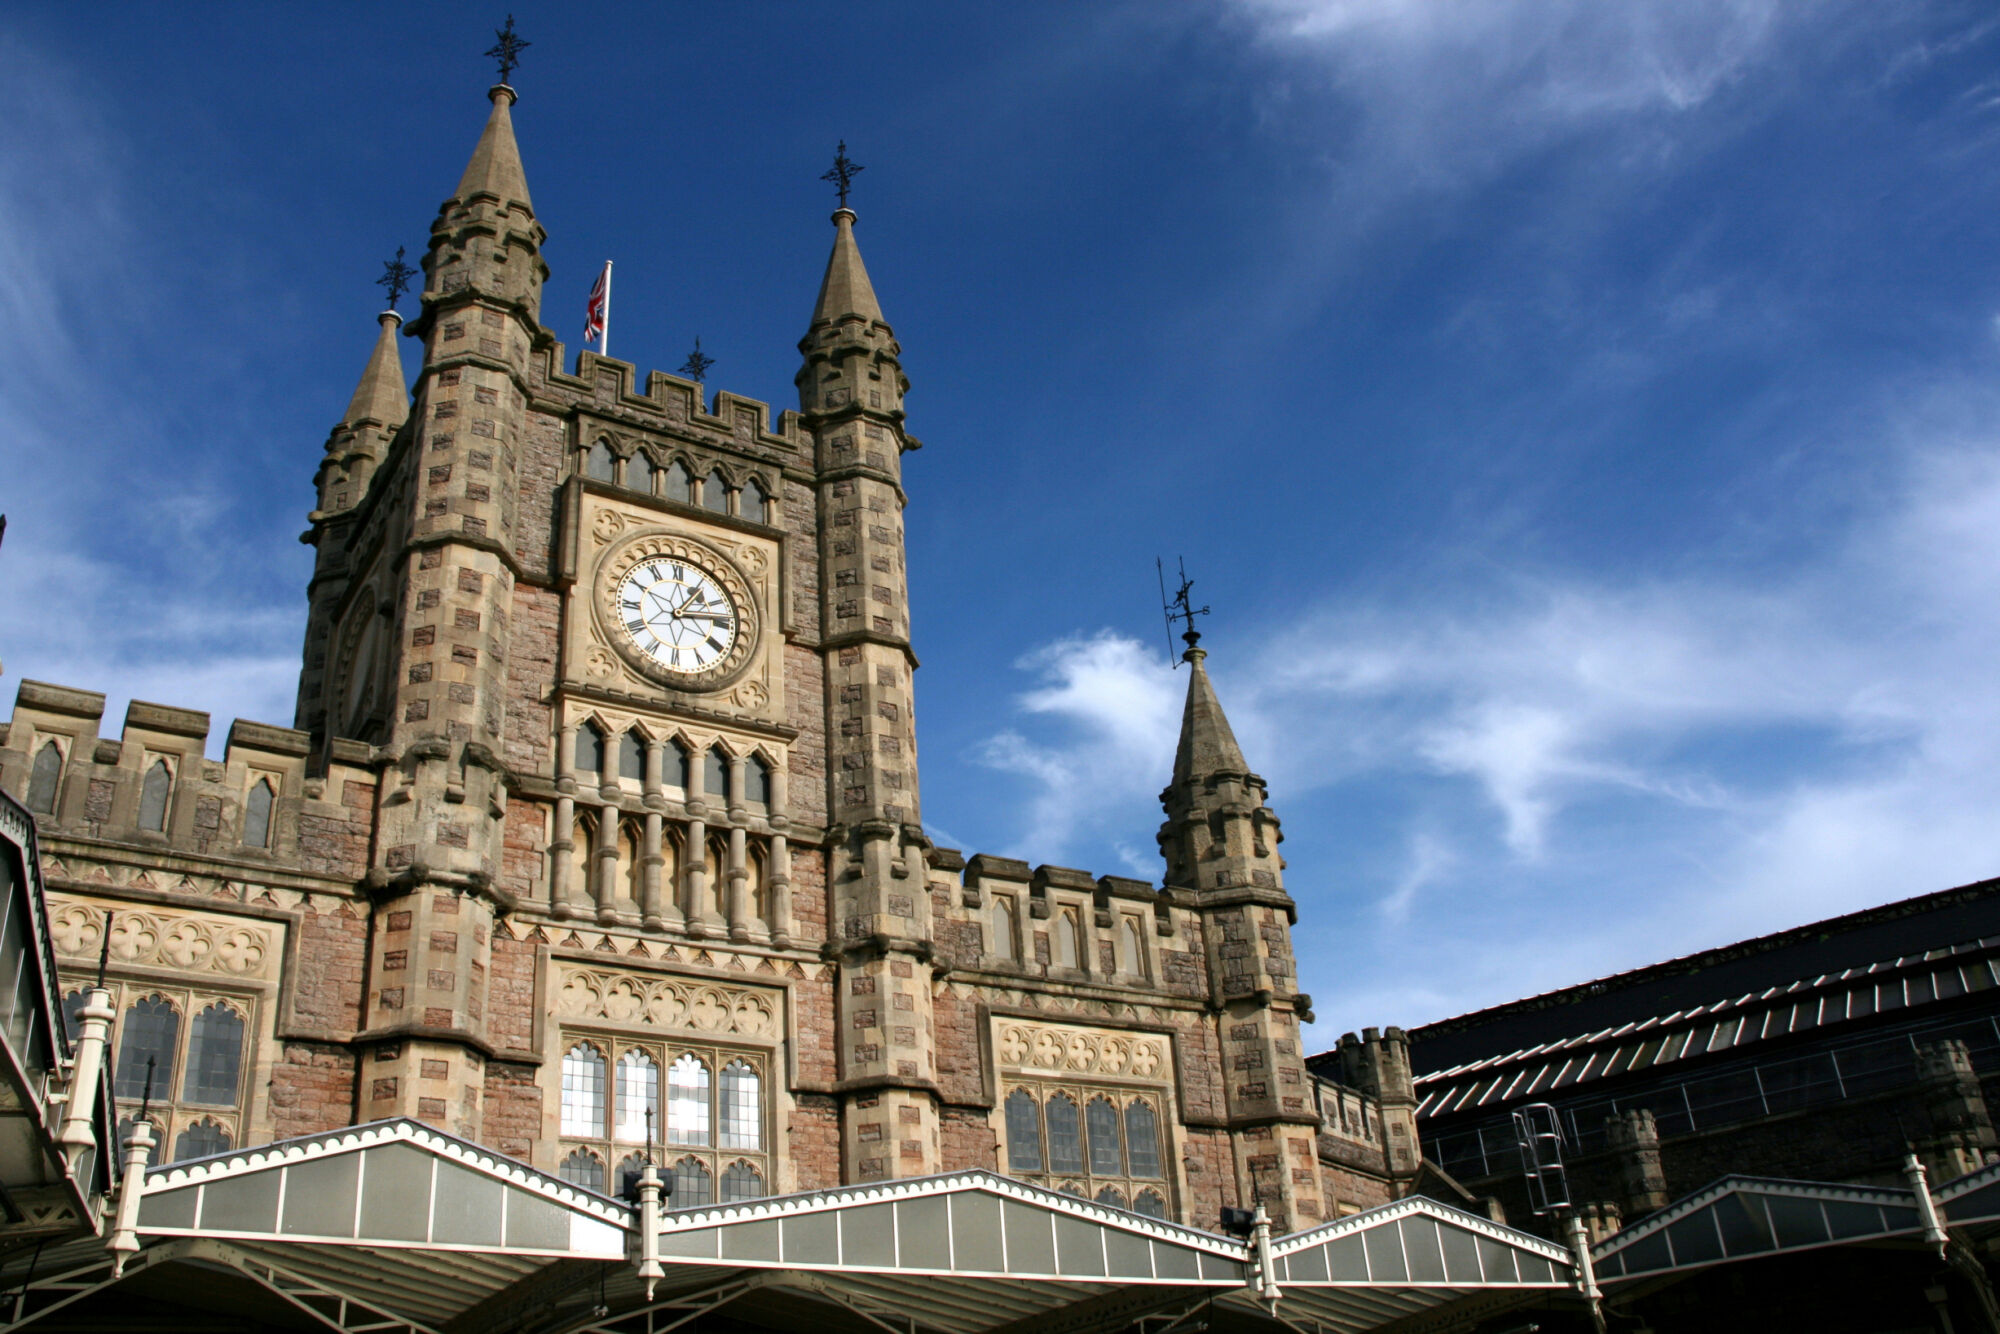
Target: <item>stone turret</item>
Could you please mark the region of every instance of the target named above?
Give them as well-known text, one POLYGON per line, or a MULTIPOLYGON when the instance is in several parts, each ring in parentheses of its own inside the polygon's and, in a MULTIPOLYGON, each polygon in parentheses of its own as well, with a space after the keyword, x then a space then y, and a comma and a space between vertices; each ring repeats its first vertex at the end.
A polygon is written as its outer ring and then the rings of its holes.
POLYGON ((349 588, 351 568, 348 549, 357 512, 393 442, 409 416, 410 401, 397 341, 402 317, 391 308, 377 318, 381 330, 346 412, 330 433, 315 480, 318 503, 309 520, 312 526, 302 539, 316 548, 314 573, 308 592, 309 612, 295 726, 324 740, 327 730, 326 678, 329 667, 327 649, 335 621, 349 588))
POLYGON ((367 881, 377 907, 362 1049, 369 1051, 360 1093, 361 1120, 409 1114, 470 1137, 480 1134, 492 922, 498 905, 508 774, 499 757, 504 748, 506 664, 514 578, 523 565, 517 546, 518 464, 527 403, 529 354, 537 339, 545 232, 535 219, 509 113, 517 94, 503 83, 490 90, 492 112, 460 182, 432 226, 421 312, 408 329, 426 345, 398 499, 407 508, 389 538, 402 546, 393 583, 381 595, 395 610, 383 756, 387 764, 378 799, 376 848, 367 881))
POLYGON ((1323 1215, 1324 1199, 1315 1142, 1318 1120, 1308 1091, 1298 1025, 1310 1016, 1308 999, 1298 994, 1290 934, 1296 907, 1283 889, 1278 818, 1266 807, 1264 782, 1249 770, 1205 669, 1205 656, 1191 633, 1184 659, 1191 672, 1172 781, 1161 797, 1167 818, 1159 833, 1170 891, 1191 901, 1203 917, 1212 1008, 1221 1031, 1228 1123, 1235 1147, 1241 1197, 1262 1203, 1282 1227, 1308 1227, 1323 1215))
POLYGON ((841 959, 840 1018, 845 1169, 851 1181, 938 1171, 939 1142, 931 984, 932 933, 917 780, 910 639, 902 518, 901 456, 919 444, 903 432, 901 350, 883 316, 854 238, 855 213, 844 207, 834 213, 835 239, 809 328, 799 346, 805 361, 796 379, 805 423, 816 441, 822 551, 822 646, 827 694, 830 926, 841 959))

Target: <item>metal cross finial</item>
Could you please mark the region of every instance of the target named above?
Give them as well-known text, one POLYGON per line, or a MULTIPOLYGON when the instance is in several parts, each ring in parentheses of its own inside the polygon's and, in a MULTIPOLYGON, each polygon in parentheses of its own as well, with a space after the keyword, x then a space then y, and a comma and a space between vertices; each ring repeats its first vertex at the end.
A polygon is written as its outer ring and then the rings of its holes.
POLYGON ((702 353, 699 336, 697 336, 693 350, 679 369, 678 373, 699 383, 704 382, 705 374, 715 363, 713 358, 702 353))
POLYGON ((376 280, 376 284, 385 288, 388 293, 390 310, 394 310, 400 297, 409 289, 410 281, 418 271, 404 262, 405 248, 400 246, 393 260, 385 262, 383 275, 376 280))
POLYGON ((833 167, 829 172, 822 175, 821 179, 835 184, 838 193, 839 205, 844 210, 848 205, 848 198, 854 177, 866 168, 846 157, 844 139, 839 142, 833 167))
POLYGON ((497 44, 484 54, 498 61, 500 84, 507 84, 511 73, 519 64, 518 56, 530 43, 520 38, 515 30, 513 15, 509 13, 504 28, 496 30, 497 44))
MULTIPOLYGON (((1156 557, 1156 569, 1159 575, 1164 614, 1169 635, 1169 661, 1175 661, 1171 645, 1172 628, 1176 621, 1184 622, 1186 627, 1181 636, 1191 654, 1196 648, 1201 635, 1194 628, 1194 617, 1210 614, 1210 608, 1205 605, 1197 608, 1192 605, 1190 595, 1193 583, 1185 574, 1184 559, 1179 560, 1179 587, 1171 599, 1167 596, 1164 584, 1163 563, 1156 557)), ((1185 660, 1187 655, 1183 653, 1180 660, 1185 660)))

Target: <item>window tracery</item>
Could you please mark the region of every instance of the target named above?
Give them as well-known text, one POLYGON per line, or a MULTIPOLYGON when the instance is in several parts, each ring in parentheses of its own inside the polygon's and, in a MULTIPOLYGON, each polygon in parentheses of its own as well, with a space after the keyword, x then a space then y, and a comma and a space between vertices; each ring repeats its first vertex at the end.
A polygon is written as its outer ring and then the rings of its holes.
POLYGON ((563 1177, 585 1186, 587 1174, 604 1183, 591 1189, 617 1189, 620 1183, 606 1178, 606 1165, 618 1161, 620 1174, 639 1165, 624 1147, 650 1140, 663 1151, 655 1158, 671 1188, 667 1207, 679 1209, 714 1201, 719 1184, 723 1199, 753 1199, 766 1192, 771 1178, 766 1080, 768 1056, 746 1051, 594 1036, 571 1036, 562 1074, 563 1177))
MULTIPOLYGON (((143 1103, 155 1128, 154 1162, 221 1152, 240 1144, 247 1088, 243 1074, 254 1013, 253 1001, 246 996, 128 982, 111 977, 106 982, 117 1017, 113 1030, 113 1095, 121 1121, 121 1140, 143 1103)), ((63 1002, 64 1017, 74 1037, 85 1000, 85 983, 71 978, 63 1002)))
POLYGON ((1080 1196, 1162 1218, 1169 1217, 1168 1195, 1172 1185, 1164 1178, 1158 1092, 1057 1084, 1015 1082, 1002 1099, 1008 1174, 1080 1196))

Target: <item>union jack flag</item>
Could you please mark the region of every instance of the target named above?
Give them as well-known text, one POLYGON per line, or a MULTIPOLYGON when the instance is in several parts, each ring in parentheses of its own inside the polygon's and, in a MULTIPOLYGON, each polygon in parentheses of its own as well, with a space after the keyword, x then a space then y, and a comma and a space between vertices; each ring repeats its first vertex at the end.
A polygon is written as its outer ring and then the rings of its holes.
POLYGON ((584 333, 585 342, 596 340, 600 342, 599 355, 605 355, 604 344, 607 332, 611 266, 611 262, 607 261, 592 289, 588 300, 584 333))

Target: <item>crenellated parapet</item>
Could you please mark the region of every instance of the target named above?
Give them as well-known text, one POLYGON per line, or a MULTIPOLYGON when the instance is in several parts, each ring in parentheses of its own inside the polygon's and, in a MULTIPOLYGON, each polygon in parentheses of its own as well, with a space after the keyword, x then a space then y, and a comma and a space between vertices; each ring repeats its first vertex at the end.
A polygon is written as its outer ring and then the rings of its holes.
POLYGON ((351 885, 366 872, 368 829, 376 782, 373 753, 367 747, 350 745, 318 772, 309 769, 309 738, 305 732, 242 720, 231 723, 221 760, 206 758, 210 719, 207 713, 134 700, 118 737, 102 736, 104 694, 24 680, 0 744, 0 787, 29 807, 48 836, 72 837, 164 854, 279 868, 351 885))

